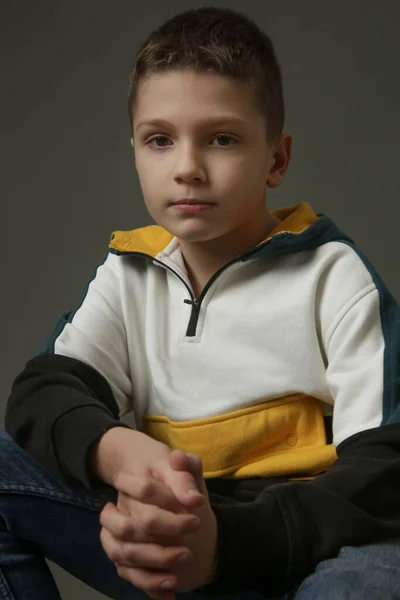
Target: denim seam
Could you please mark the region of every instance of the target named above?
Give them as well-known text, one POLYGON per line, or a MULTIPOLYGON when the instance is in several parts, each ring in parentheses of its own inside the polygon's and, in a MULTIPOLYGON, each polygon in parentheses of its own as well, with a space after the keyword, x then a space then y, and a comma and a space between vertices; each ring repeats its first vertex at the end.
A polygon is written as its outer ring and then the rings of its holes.
POLYGON ((33 496, 42 497, 46 499, 56 499, 65 503, 95 510, 99 510, 107 502, 106 498, 103 502, 84 498, 80 498, 74 495, 69 496, 66 492, 58 492, 50 489, 40 488, 36 486, 22 485, 21 486, 13 485, 5 486, 3 485, 0 490, 0 495, 16 493, 21 495, 26 494, 33 496))
POLYGON ((15 600, 15 596, 14 595, 11 591, 7 581, 4 575, 2 570, 0 568, 0 594, 2 599, 5 600, 15 600))

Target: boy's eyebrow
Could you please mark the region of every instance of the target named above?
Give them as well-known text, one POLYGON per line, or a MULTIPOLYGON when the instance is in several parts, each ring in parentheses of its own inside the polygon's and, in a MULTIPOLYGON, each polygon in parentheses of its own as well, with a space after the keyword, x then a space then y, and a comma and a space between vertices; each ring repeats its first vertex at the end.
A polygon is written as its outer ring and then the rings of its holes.
MULTIPOLYGON (((208 117, 202 121, 197 122, 196 124, 198 127, 214 125, 231 124, 242 125, 248 125, 248 123, 244 120, 238 116, 234 115, 224 115, 222 116, 212 117, 208 117)), ((144 125, 164 127, 173 127, 173 124, 167 120, 158 118, 154 118, 156 119, 145 120, 138 122, 137 129, 144 125)))

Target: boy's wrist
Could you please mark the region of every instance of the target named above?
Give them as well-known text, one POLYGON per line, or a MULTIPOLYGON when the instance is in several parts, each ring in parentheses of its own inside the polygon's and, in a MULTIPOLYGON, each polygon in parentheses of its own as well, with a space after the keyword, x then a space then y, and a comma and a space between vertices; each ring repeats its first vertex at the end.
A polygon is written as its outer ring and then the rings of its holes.
POLYGON ((138 433, 133 430, 118 426, 116 426, 102 433, 100 437, 93 443, 89 453, 88 462, 90 470, 93 476, 112 486, 115 476, 120 469, 121 460, 123 455, 123 448, 126 446, 127 432, 131 441, 132 434, 138 433))
POLYGON ((89 462, 91 470, 94 476, 106 483, 113 486, 116 476, 123 470, 128 469, 135 472, 135 464, 140 470, 140 465, 143 464, 143 457, 146 457, 146 465, 152 458, 159 458, 160 451, 164 451, 163 445, 145 434, 123 426, 115 426, 102 434, 92 446, 90 453, 89 462))

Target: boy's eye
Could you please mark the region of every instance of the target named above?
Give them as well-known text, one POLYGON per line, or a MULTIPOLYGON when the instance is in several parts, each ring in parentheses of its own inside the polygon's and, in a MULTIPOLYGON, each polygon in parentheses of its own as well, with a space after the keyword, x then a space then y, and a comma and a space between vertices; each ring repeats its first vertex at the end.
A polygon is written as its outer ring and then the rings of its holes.
MULTIPOLYGON (((168 137, 163 135, 157 135, 152 138, 146 143, 154 148, 163 148, 167 147, 169 141, 170 141, 168 137)), ((237 143, 237 141, 234 137, 227 134, 219 134, 212 139, 214 140, 218 140, 217 146, 229 146, 233 144, 237 143)))
POLYGON ((216 136, 215 136, 214 140, 219 140, 219 143, 216 145, 227 146, 232 144, 230 142, 236 143, 237 141, 234 137, 226 134, 220 134, 216 136))
POLYGON ((148 143, 150 145, 154 146, 154 143, 157 139, 157 143, 155 146, 157 148, 161 148, 166 147, 166 144, 162 143, 158 143, 161 139, 161 142, 166 141, 168 142, 168 138, 165 136, 161 135, 157 135, 149 140, 148 143))

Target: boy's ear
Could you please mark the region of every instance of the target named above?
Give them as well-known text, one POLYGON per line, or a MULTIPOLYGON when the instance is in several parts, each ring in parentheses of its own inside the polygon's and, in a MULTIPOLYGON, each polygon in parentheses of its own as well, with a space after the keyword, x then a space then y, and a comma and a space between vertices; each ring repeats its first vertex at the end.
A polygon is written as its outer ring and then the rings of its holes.
POLYGON ((272 162, 266 182, 267 186, 271 188, 278 187, 282 182, 285 174, 288 168, 291 156, 292 144, 292 136, 289 134, 282 134, 275 142, 272 149, 273 155, 272 162))
POLYGON ((134 148, 134 139, 133 136, 130 140, 130 145, 131 143, 132 148, 134 148))

